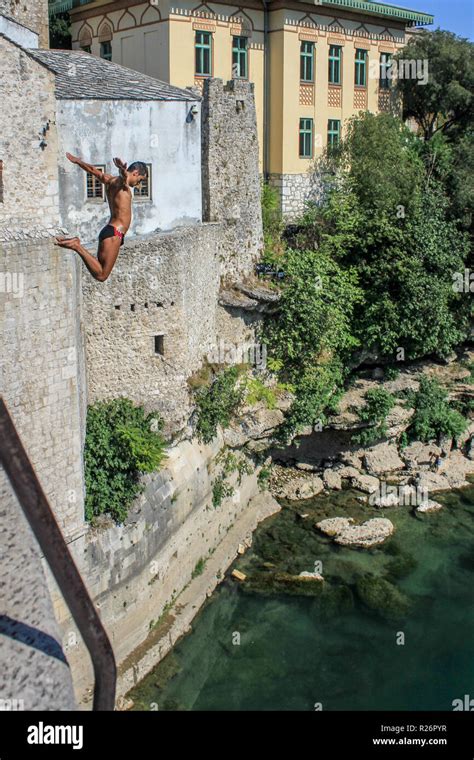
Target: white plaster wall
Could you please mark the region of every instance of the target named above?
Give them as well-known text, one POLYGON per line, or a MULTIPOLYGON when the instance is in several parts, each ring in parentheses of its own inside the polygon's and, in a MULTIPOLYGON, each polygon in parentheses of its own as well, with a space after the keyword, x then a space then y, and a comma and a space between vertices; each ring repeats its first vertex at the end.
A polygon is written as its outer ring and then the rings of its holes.
POLYGON ((94 164, 104 164, 110 173, 117 173, 112 161, 114 156, 119 156, 129 163, 139 160, 152 164, 152 201, 134 201, 132 226, 127 236, 142 235, 158 229, 166 230, 200 222, 202 217, 201 180, 201 141, 199 112, 192 120, 187 119, 193 101, 131 101, 61 100, 58 104, 58 129, 60 145, 59 175, 61 220, 63 225, 87 242, 95 241, 100 230, 110 218, 106 201, 87 201, 85 186, 85 173, 66 159, 65 152, 71 152, 94 164))

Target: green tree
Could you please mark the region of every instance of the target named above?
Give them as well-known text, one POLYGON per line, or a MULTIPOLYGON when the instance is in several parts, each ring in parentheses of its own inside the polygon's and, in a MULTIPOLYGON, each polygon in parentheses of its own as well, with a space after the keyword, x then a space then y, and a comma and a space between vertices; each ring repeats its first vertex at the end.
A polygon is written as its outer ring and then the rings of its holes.
POLYGON ((454 135, 465 130, 472 123, 473 113, 474 65, 473 46, 471 42, 452 33, 439 30, 429 32, 424 31, 411 38, 406 46, 395 56, 395 60, 427 62, 429 74, 427 84, 420 84, 418 79, 404 77, 397 80, 397 88, 403 99, 404 117, 415 119, 420 126, 424 139, 429 140, 439 131, 454 135))
POLYGON ((468 329, 469 306, 467 297, 453 291, 453 275, 464 270, 469 248, 467 238, 453 218, 447 195, 439 178, 430 172, 418 139, 392 116, 366 114, 351 121, 340 155, 338 186, 332 190, 319 216, 324 220, 319 243, 345 267, 355 267, 364 296, 363 303, 356 305, 353 329, 355 337, 366 346, 391 357, 398 347, 404 347, 407 359, 433 352, 445 355, 466 337, 468 329))
POLYGON ((72 44, 71 31, 71 21, 68 11, 50 16, 49 23, 50 47, 53 49, 71 49, 72 44))

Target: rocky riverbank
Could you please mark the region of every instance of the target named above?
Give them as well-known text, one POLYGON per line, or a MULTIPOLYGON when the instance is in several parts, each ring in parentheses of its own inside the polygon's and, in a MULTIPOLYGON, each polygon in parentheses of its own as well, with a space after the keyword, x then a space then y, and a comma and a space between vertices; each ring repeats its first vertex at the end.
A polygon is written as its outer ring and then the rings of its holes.
POLYGON ((414 441, 408 444, 403 435, 408 429, 414 413, 407 391, 417 392, 422 374, 435 378, 448 390, 450 401, 463 403, 465 408, 472 408, 474 393, 470 370, 465 366, 474 360, 474 352, 467 352, 462 361, 446 365, 424 362, 401 370, 397 378, 393 380, 378 379, 382 371, 377 369, 371 371, 372 377, 360 377, 341 399, 337 413, 329 418, 326 425, 320 429, 307 429, 285 449, 272 448, 273 463, 269 485, 274 496, 288 502, 303 502, 321 494, 350 487, 360 491, 364 499, 383 509, 399 505, 416 506, 426 511, 437 508, 430 498, 431 493, 464 487, 469 484, 468 477, 474 474, 474 423, 472 410, 468 413, 470 418, 465 432, 456 440, 448 438, 426 442, 414 441), (395 403, 386 420, 385 438, 363 448, 353 441, 355 434, 368 426, 361 421, 357 411, 364 407, 367 391, 382 388, 395 397, 395 403))

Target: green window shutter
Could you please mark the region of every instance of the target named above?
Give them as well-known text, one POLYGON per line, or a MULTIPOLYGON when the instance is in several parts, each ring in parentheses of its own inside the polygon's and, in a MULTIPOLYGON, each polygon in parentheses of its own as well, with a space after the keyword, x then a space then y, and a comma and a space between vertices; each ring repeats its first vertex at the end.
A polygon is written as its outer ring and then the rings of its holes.
POLYGON ((329 65, 328 78, 330 84, 341 84, 341 68, 342 48, 339 46, 331 45, 329 49, 329 65))
POLYGON ((390 53, 381 53, 380 58, 380 69, 379 88, 385 90, 390 89, 391 85, 391 79, 389 75, 389 70, 391 66, 392 61, 392 57, 390 53))
POLYGON ((355 59, 355 84, 359 86, 366 86, 367 82, 367 51, 362 49, 357 49, 355 59))
POLYGON ((313 154, 313 118, 300 118, 299 123, 299 158, 312 158, 313 154))
POLYGON ((212 38, 211 33, 197 30, 195 38, 195 73, 201 75, 210 76, 212 69, 212 38))
POLYGON ((302 41, 300 51, 300 80, 304 82, 314 82, 314 55, 315 47, 313 42, 309 41, 302 41))
POLYGON ((234 78, 241 78, 248 79, 248 56, 247 37, 235 36, 234 35, 232 45, 232 73, 234 78))
POLYGON ((338 146, 340 142, 340 138, 341 124, 340 120, 329 119, 328 124, 328 148, 330 149, 334 148, 338 146))

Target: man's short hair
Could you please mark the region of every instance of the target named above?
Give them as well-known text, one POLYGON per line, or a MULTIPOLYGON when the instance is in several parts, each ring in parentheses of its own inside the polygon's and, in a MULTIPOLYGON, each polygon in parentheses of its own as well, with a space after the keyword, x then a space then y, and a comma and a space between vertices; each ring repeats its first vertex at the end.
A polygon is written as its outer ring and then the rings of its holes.
POLYGON ((128 168, 128 171, 131 172, 138 171, 139 175, 142 176, 148 177, 148 169, 147 165, 143 162, 139 161, 135 161, 137 162, 133 162, 128 168))

